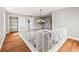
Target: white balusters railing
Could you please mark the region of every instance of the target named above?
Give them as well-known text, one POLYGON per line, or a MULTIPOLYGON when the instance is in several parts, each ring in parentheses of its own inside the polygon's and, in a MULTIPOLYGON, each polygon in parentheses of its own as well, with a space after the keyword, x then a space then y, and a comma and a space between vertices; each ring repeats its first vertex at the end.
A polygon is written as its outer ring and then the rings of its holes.
MULTIPOLYGON (((51 32, 51 39, 52 43, 51 44, 51 48, 47 50, 56 51, 61 47, 61 44, 62 46, 65 41, 66 39, 67 41, 67 28, 59 28, 61 29, 53 30, 53 32, 51 32), (53 50, 50 49, 54 48, 53 49, 53 50)), ((48 44, 49 44, 49 43, 48 42, 48 44)))
POLYGON ((35 47, 38 51, 45 52, 50 50, 59 43, 63 43, 61 41, 65 40, 66 38, 67 40, 67 28, 62 28, 54 30, 33 30, 27 31, 23 28, 24 29, 20 29, 21 32, 26 39, 35 47))

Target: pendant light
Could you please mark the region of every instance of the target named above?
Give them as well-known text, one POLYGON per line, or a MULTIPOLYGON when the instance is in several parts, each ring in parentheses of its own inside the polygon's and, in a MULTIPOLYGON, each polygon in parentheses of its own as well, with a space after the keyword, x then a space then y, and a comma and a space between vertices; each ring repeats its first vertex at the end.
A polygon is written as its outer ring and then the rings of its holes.
POLYGON ((45 22, 46 21, 41 18, 42 14, 42 9, 40 9, 40 18, 36 21, 40 24, 44 24, 45 22))

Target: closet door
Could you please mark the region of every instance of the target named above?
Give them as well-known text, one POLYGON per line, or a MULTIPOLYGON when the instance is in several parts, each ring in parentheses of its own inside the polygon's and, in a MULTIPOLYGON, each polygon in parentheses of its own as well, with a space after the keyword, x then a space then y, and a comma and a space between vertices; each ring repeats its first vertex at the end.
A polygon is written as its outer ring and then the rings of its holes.
POLYGON ((18 17, 16 17, 10 16, 10 32, 18 32, 18 17))

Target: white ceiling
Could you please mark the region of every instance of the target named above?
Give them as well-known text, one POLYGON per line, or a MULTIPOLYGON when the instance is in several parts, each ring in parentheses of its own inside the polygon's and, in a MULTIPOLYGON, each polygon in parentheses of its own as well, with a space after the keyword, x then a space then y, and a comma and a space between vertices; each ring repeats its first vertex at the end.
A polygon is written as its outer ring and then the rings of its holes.
POLYGON ((42 9, 42 16, 44 16, 50 14, 51 14, 52 10, 53 11, 59 10, 64 8, 62 7, 5 7, 5 8, 8 13, 12 13, 25 15, 32 16, 40 16, 40 9, 42 9))

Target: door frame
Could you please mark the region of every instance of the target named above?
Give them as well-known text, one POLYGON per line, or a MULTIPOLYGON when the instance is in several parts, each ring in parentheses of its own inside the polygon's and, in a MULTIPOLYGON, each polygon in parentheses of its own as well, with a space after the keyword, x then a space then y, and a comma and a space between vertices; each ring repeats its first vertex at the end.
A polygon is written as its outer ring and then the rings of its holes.
POLYGON ((10 14, 12 15, 8 15, 8 27, 7 31, 8 29, 7 33, 10 33, 10 18, 11 16, 16 17, 18 17, 17 22, 17 31, 18 29, 18 24, 19 16, 18 15, 14 15, 10 14))

